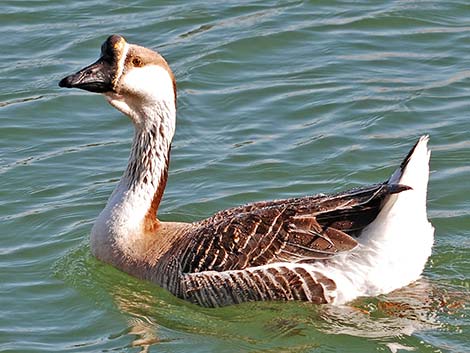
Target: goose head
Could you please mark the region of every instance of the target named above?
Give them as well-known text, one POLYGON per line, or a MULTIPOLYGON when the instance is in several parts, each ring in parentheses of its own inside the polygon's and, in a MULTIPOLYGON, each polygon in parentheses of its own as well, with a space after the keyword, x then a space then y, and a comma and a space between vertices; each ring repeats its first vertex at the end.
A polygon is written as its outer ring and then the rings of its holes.
POLYGON ((162 115, 174 117, 176 109, 176 86, 174 76, 166 60, 158 53, 150 49, 127 42, 122 36, 112 35, 101 45, 101 55, 97 61, 73 74, 62 79, 59 83, 59 87, 77 88, 104 95, 109 103, 124 114, 130 117, 136 126, 141 127, 151 124, 153 119, 159 119, 162 115))

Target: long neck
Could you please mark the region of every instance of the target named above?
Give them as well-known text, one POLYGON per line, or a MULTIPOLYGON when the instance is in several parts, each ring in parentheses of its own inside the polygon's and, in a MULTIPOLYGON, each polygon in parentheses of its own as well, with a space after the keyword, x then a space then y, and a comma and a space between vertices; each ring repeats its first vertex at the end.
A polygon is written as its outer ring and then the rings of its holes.
POLYGON ((161 122, 142 129, 136 128, 131 151, 127 168, 120 182, 118 188, 125 191, 123 195, 127 196, 125 202, 130 202, 142 212, 139 214, 135 214, 133 217, 144 219, 146 228, 153 228, 157 223, 156 214, 161 201, 167 180, 171 145, 171 140, 173 132, 170 126, 164 126, 161 122), (141 207, 138 207, 135 203, 139 203, 141 207))
POLYGON ((175 128, 175 109, 158 109, 154 107, 148 107, 139 111, 141 123, 135 124, 135 132, 127 168, 110 198, 105 208, 101 213, 94 225, 91 238, 92 250, 96 256, 104 259, 109 258, 108 249, 117 247, 119 251, 132 257, 138 256, 146 250, 150 236, 155 234, 159 225, 156 215, 164 190, 167 178, 171 143, 175 128), (101 250, 106 253, 100 254, 101 250))

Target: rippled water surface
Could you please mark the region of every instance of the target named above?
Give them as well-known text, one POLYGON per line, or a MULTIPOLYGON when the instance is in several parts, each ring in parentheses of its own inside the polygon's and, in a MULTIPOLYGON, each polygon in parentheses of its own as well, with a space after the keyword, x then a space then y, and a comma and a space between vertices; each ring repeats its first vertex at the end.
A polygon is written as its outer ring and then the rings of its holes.
POLYGON ((369 352, 470 352, 470 213, 470 123, 470 4, 465 1, 251 1, 55 1, 2 1, 0 16, 0 222, 0 352, 369 352), (360 299, 345 307, 315 306, 303 303, 257 303, 210 310, 187 304, 149 283, 139 281, 93 259, 87 242, 93 221, 105 203, 126 164, 132 131, 131 123, 105 103, 103 97, 76 90, 65 91, 57 88, 58 79, 97 59, 102 41, 111 33, 121 33, 130 41, 157 49, 167 58, 175 73, 179 88, 177 133, 173 144, 170 177, 160 212, 164 220, 193 221, 210 215, 217 210, 251 201, 333 191, 384 180, 421 133, 431 134, 432 159, 429 198, 429 216, 436 228, 435 248, 421 281, 384 297, 360 299))

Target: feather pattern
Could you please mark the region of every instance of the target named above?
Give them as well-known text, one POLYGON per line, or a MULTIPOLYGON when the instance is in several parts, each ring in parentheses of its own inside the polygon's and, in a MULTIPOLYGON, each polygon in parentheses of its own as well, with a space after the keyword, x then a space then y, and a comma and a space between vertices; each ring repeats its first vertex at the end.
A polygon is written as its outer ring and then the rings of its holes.
MULTIPOLYGON (((332 292, 337 288, 333 280, 305 265, 319 261, 323 261, 354 249, 358 243, 353 237, 374 220, 386 199, 391 195, 409 189, 407 186, 383 183, 332 195, 322 195, 254 203, 222 211, 207 219, 193 224, 186 232, 183 238, 168 251, 173 260, 167 263, 177 263, 178 275, 167 273, 166 277, 175 277, 179 283, 172 283, 166 288, 181 297, 204 306, 219 306, 257 300, 305 300, 317 303, 329 303, 336 297, 332 292)), ((167 272, 161 267, 162 273, 167 272)))
POLYGON ((266 202, 259 202, 222 211, 209 218, 194 225, 184 242, 177 245, 182 249, 175 249, 181 259, 182 270, 186 273, 198 272, 210 270, 219 271, 242 269, 282 261, 302 262, 328 258, 339 252, 353 249, 358 244, 351 235, 357 234, 376 217, 384 200, 388 195, 407 189, 407 187, 384 184, 380 184, 358 189, 330 196, 323 195, 266 202))

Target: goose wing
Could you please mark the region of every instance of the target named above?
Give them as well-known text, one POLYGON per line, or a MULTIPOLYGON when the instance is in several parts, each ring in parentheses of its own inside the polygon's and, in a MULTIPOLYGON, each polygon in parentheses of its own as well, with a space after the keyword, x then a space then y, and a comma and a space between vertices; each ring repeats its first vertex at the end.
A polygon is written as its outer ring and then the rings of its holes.
POLYGON ((358 244, 353 237, 359 235, 363 228, 373 221, 379 212, 385 198, 391 194, 409 189, 402 185, 384 183, 356 189, 333 195, 321 195, 265 202, 258 202, 222 211, 203 221, 194 225, 185 241, 178 245, 179 249, 180 268, 183 273, 196 273, 206 271, 221 271, 239 270, 279 262, 299 263, 317 261, 331 257, 340 252, 351 250, 358 244))

